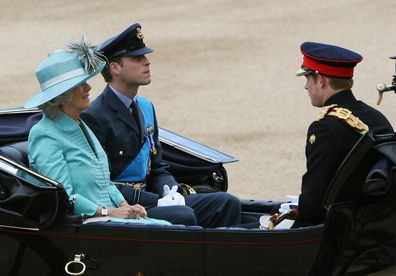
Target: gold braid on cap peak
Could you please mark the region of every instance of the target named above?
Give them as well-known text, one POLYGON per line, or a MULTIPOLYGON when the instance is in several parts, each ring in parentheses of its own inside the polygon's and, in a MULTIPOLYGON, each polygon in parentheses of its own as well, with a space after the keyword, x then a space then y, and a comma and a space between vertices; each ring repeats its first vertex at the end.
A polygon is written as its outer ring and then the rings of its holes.
POLYGON ((77 57, 83 66, 86 72, 90 73, 95 71, 107 61, 104 55, 97 51, 97 46, 88 41, 83 35, 80 40, 74 39, 76 38, 71 38, 67 46, 69 52, 76 53, 77 57))
POLYGON ((323 108, 319 114, 318 114, 317 118, 318 122, 327 116, 333 116, 339 119, 343 120, 349 125, 357 131, 362 134, 364 134, 369 131, 369 127, 364 123, 357 117, 353 115, 351 111, 345 108, 339 107, 337 107, 337 104, 333 104, 328 106, 323 107, 323 108))

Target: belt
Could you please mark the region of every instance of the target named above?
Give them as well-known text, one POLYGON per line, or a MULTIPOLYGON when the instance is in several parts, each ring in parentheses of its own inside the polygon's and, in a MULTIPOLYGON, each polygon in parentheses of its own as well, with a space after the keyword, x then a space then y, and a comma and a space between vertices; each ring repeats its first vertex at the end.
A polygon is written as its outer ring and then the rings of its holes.
POLYGON ((139 182, 124 182, 112 181, 113 184, 118 185, 123 185, 134 188, 134 189, 139 190, 145 187, 146 185, 145 183, 139 182))
POLYGON ((118 185, 123 185, 134 189, 133 199, 131 203, 130 203, 131 205, 138 204, 140 199, 141 191, 146 185, 145 183, 139 182, 138 183, 134 182, 122 182, 112 181, 113 184, 118 185))

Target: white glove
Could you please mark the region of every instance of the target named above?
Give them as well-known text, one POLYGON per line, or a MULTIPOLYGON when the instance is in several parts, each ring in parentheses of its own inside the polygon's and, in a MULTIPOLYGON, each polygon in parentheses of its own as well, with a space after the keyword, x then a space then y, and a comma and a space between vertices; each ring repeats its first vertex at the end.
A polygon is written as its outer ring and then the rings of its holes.
POLYGON ((299 196, 287 195, 288 203, 282 203, 279 209, 279 213, 283 214, 284 213, 289 212, 291 208, 289 207, 292 206, 298 206, 299 196))
POLYGON ((183 196, 179 193, 177 192, 178 186, 176 185, 171 187, 173 188, 171 190, 168 185, 164 185, 164 191, 163 196, 162 198, 158 200, 157 206, 159 207, 164 206, 185 205, 185 200, 183 196))

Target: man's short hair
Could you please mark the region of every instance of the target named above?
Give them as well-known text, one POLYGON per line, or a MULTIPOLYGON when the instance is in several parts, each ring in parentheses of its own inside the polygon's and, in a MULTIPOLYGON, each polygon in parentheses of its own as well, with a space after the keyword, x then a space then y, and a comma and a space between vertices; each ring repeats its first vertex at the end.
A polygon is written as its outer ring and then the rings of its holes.
POLYGON ((112 81, 113 77, 112 76, 109 68, 109 64, 112 62, 115 62, 123 66, 122 57, 117 57, 109 59, 107 64, 101 72, 102 75, 105 81, 106 82, 108 83, 112 81))
POLYGON ((350 90, 353 86, 353 79, 351 78, 341 78, 337 77, 325 76, 328 78, 330 87, 334 90, 350 90))

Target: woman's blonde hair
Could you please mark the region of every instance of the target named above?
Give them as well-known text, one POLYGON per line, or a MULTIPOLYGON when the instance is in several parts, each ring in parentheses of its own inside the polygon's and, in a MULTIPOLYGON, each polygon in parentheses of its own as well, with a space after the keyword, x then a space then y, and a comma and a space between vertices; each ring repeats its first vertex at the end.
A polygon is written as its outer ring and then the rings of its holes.
POLYGON ((56 97, 50 101, 38 106, 39 109, 43 110, 46 115, 50 118, 53 119, 57 117, 62 110, 63 112, 63 105, 70 102, 72 94, 70 90, 56 97))

